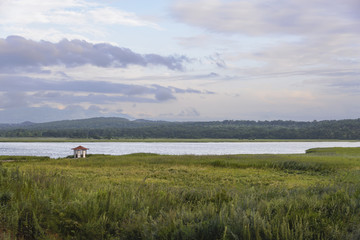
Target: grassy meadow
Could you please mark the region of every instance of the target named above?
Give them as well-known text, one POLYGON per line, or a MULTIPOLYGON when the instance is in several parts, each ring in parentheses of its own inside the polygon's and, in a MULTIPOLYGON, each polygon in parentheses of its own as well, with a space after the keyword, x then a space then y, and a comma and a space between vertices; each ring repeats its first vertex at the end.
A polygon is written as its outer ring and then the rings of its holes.
POLYGON ((122 156, 92 155, 85 159, 50 159, 46 157, 20 157, 0 156, 1 163, 0 170, 0 239, 252 239, 360 239, 360 148, 326 148, 308 150, 307 154, 269 155, 179 156, 148 154, 134 154, 122 156))

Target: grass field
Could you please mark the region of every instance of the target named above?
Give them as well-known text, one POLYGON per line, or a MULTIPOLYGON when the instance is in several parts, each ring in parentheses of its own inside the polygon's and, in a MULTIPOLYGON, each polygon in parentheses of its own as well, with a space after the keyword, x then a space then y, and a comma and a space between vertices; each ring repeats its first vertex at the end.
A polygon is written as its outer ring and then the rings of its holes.
POLYGON ((85 159, 51 159, 44 157, 18 157, 0 156, 2 163, 0 169, 0 239, 256 239, 360 239, 360 148, 309 149, 307 154, 277 155, 171 156, 151 154, 135 154, 120 156, 92 155, 85 159))

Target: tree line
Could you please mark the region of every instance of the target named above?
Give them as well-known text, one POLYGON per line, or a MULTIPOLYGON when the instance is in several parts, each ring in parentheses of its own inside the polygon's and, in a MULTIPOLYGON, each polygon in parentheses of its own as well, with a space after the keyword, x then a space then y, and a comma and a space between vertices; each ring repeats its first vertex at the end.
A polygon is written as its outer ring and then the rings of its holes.
POLYGON ((360 119, 321 121, 304 122, 288 121, 243 121, 233 120, 202 122, 175 122, 153 121, 140 120, 132 121, 120 118, 91 118, 93 119, 60 121, 56 122, 33 124, 18 125, 0 128, 0 137, 53 137, 103 139, 130 138, 138 139, 155 138, 164 138, 193 139, 207 138, 220 139, 329 139, 352 140, 360 139, 360 119))

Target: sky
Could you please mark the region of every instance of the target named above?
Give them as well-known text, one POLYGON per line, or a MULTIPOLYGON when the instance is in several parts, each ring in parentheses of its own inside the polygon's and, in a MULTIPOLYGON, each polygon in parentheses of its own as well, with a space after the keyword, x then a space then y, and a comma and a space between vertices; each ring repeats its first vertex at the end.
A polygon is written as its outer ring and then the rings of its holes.
POLYGON ((288 120, 303 121, 349 119, 360 118, 360 0, 156 0, 150 1, 130 0, 0 0, 0 123, 42 122, 95 117, 124 117, 130 119, 141 119, 175 121, 268 120, 288 120))

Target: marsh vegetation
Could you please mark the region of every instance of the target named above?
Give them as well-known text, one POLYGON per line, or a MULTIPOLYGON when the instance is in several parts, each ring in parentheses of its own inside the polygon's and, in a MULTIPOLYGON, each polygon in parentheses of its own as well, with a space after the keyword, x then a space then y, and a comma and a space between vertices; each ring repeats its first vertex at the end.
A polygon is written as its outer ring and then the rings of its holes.
POLYGON ((93 155, 85 159, 51 159, 44 157, 17 157, 1 156, 0 160, 7 160, 0 166, 0 238, 7 239, 109 239, 356 239, 360 238, 360 148, 355 148, 309 149, 307 154, 271 155, 179 156, 148 154, 134 154, 121 156, 93 155))

